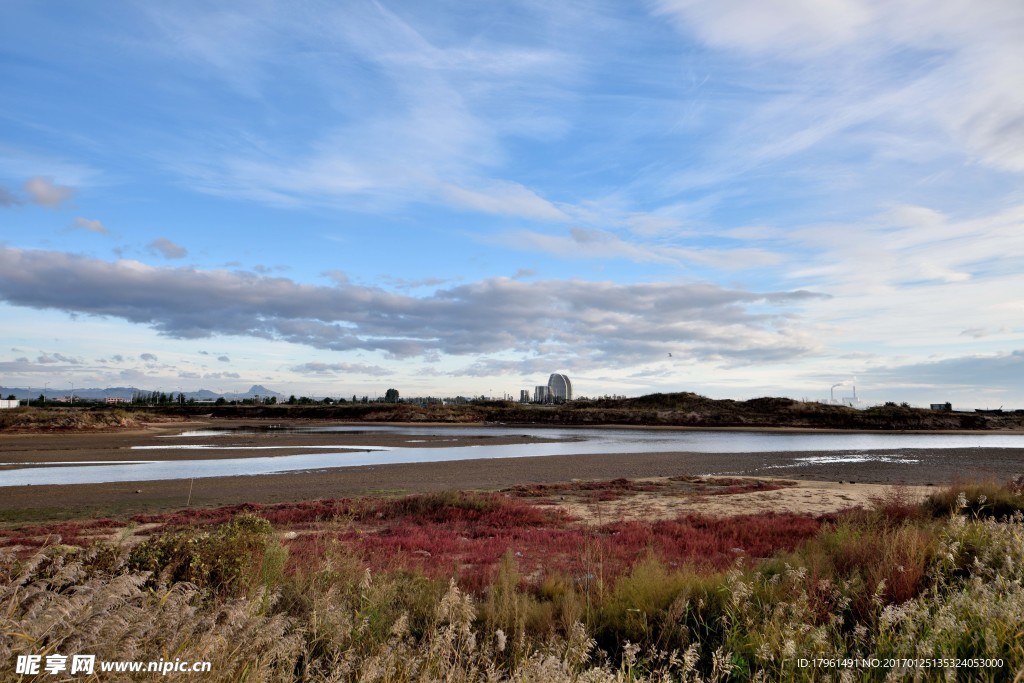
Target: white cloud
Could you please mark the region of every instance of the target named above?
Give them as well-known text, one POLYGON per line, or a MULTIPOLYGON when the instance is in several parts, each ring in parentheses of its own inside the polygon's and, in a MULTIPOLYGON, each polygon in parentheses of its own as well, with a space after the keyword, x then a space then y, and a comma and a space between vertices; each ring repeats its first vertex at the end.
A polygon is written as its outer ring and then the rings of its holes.
POLYGON ((73 188, 56 184, 52 178, 38 176, 27 180, 24 184, 24 189, 33 203, 52 208, 57 208, 70 199, 74 193, 73 188))
POLYGON ((526 38, 523 43, 476 40, 471 32, 440 37, 430 29, 433 21, 412 22, 415 11, 398 12, 376 3, 359 3, 340 8, 304 9, 261 4, 251 7, 193 11, 159 8, 150 11, 160 46, 170 54, 200 64, 247 96, 258 100, 277 81, 281 61, 302 68, 300 79, 306 97, 323 108, 316 125, 300 127, 284 146, 256 125, 226 132, 212 145, 206 135, 187 151, 178 146, 167 152, 165 162, 200 191, 283 206, 324 205, 363 209, 414 203, 442 203, 462 209, 543 220, 566 220, 560 209, 535 191, 493 171, 506 157, 506 137, 548 137, 563 124, 545 96, 576 67, 565 53, 526 38))
POLYGON ((75 221, 75 225, 80 228, 100 234, 109 234, 109 229, 98 220, 81 217, 76 217, 75 221))
POLYGON ((1024 349, 1001 353, 954 356, 933 361, 871 367, 865 369, 862 380, 892 390, 918 389, 919 396, 931 392, 934 401, 952 400, 977 406, 980 401, 1000 395, 1011 396, 1024 384, 1024 349))
POLYGON ((900 206, 862 223, 815 227, 791 231, 789 237, 793 243, 819 252, 810 266, 790 272, 792 279, 828 277, 832 287, 847 291, 870 287, 876 289, 930 281, 965 282, 973 278, 989 279, 1019 273, 1015 263, 1024 258, 1024 205, 1018 205, 993 214, 957 220, 933 209, 917 206, 900 206))
POLYGON ((203 375, 203 379, 238 379, 242 376, 238 373, 234 372, 216 372, 212 373, 207 373, 203 375))
POLYGON ((776 0, 772 2, 757 0, 720 0, 713 2, 698 0, 654 0, 656 13, 668 15, 685 30, 696 30, 700 38, 717 47, 736 48, 757 52, 780 52, 803 56, 809 53, 830 51, 854 41, 874 17, 873 3, 856 0, 776 0))
POLYGON ((1005 335, 1011 332, 1009 328, 1004 326, 994 329, 979 327, 967 328, 960 332, 960 336, 970 337, 974 339, 981 339, 995 335, 1005 335))
POLYGON ((393 374, 380 366, 345 362, 340 363, 308 362, 289 368, 294 372, 305 375, 333 376, 356 375, 383 376, 393 374))
POLYGON ((150 252, 158 254, 168 259, 180 259, 185 257, 188 253, 186 249, 166 238, 158 238, 149 244, 150 252))
POLYGON ((53 352, 55 353, 44 353, 39 356, 36 361, 37 363, 45 365, 59 364, 76 365, 81 364, 81 360, 59 353, 53 352))
POLYGON ((675 239, 645 239, 641 237, 622 237, 610 231, 590 228, 574 227, 565 235, 555 235, 534 231, 521 230, 498 235, 488 240, 510 248, 541 251, 565 259, 627 260, 638 263, 654 263, 686 267, 710 267, 727 271, 736 271, 778 265, 782 260, 782 256, 767 249, 742 247, 738 244, 732 248, 713 248, 701 246, 696 239, 693 246, 684 246, 686 241, 675 239))
MULTIPOLYGON (((814 226, 789 233, 790 245, 804 254, 803 264, 788 273, 791 286, 826 287, 833 296, 827 303, 809 301, 803 308, 803 315, 818 322, 821 341, 836 356, 855 351, 871 351, 874 363, 892 366, 909 364, 936 354, 1006 353, 1008 345, 1019 345, 1024 329, 1014 323, 1024 316, 1024 273, 1019 266, 1024 260, 1024 205, 989 215, 957 219, 920 205, 898 207, 861 223, 814 226)), ((848 363, 836 363, 836 367, 849 367, 848 363)))
MULTIPOLYGON (((894 127, 905 140, 919 139, 936 125, 946 130, 948 144, 958 144, 963 153, 992 167, 1013 172, 1024 172, 1024 72, 1018 67, 1024 60, 1024 5, 1014 0, 994 0, 982 4, 958 0, 786 0, 768 3, 751 0, 700 2, 693 0, 655 0, 654 13, 668 17, 683 31, 718 49, 753 53, 776 62, 776 84, 804 93, 791 118, 801 126, 791 135, 780 135, 776 153, 792 153, 847 132, 858 123, 872 119, 877 132, 894 127)), ((775 130, 788 130, 783 118, 772 118, 775 130)), ((771 104, 755 115, 771 115, 771 104)), ((784 93, 772 105, 786 102, 784 93)))
POLYGON ((443 185, 441 191, 443 197, 453 205, 487 213, 520 217, 550 221, 566 221, 570 218, 560 209, 531 190, 515 183, 493 181, 473 189, 469 189, 450 184, 443 185))
POLYGON ((159 4, 146 4, 143 9, 156 31, 157 40, 151 35, 143 36, 148 51, 159 50, 201 66, 204 72, 219 76, 240 94, 255 98, 259 96, 264 64, 281 45, 276 27, 286 28, 291 22, 287 14, 276 11, 272 3, 252 3, 252 12, 225 6, 210 7, 201 12, 189 12, 181 6, 175 7, 159 4))

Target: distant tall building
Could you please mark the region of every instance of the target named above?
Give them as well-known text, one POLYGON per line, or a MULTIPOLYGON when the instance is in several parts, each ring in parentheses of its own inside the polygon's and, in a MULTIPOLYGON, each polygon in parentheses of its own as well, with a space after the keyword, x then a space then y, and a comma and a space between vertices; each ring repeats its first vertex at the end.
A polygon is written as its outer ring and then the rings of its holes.
POLYGON ((544 385, 539 385, 535 387, 534 394, 534 402, 539 403, 547 403, 550 397, 549 392, 549 387, 544 385))
POLYGON ((520 393, 520 403, 530 403, 530 393, 528 389, 522 389, 520 393))
POLYGON ((567 375, 555 373, 550 375, 548 382, 548 392, 551 399, 557 401, 569 401, 573 399, 572 385, 567 375))

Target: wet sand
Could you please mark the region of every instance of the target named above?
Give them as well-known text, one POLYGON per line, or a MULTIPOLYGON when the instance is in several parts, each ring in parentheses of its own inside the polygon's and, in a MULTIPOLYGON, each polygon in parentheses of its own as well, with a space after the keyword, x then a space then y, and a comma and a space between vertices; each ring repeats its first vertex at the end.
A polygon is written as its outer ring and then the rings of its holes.
MULTIPOLYGON (((577 479, 592 480, 690 475, 718 475, 776 477, 797 481, 841 483, 852 490, 867 484, 935 486, 961 481, 980 480, 1006 481, 1024 475, 1024 448, 988 449, 969 448, 945 450, 911 449, 886 449, 885 456, 919 460, 913 464, 893 462, 827 462, 810 465, 798 460, 815 454, 806 452, 719 454, 695 453, 633 453, 511 458, 333 468, 323 470, 265 475, 95 484, 0 487, 0 520, 18 521, 101 516, 117 516, 195 506, 208 506, 249 502, 272 502, 459 489, 495 490, 521 484, 562 482, 577 479)), ((180 432, 183 425, 165 425, 138 433, 0 435, 0 464, 18 462, 139 459, 139 452, 128 449, 132 445, 168 443, 159 435, 180 432)), ((345 443, 371 445, 403 445, 412 438, 418 446, 453 446, 442 437, 366 432, 342 434, 345 443)), ((275 434, 271 432, 252 435, 252 445, 263 445, 276 438, 283 445, 325 445, 339 442, 339 434, 275 434)), ((146 459, 193 459, 199 457, 244 457, 246 451, 146 451, 146 459)), ((531 442, 530 437, 466 437, 458 443, 514 444, 531 442)), ((191 422, 185 428, 210 427, 191 422)), ((252 455, 266 456, 268 451, 253 451, 252 455)))
MULTIPOLYGON (((338 444, 356 446, 397 447, 437 447, 527 444, 545 440, 526 436, 484 436, 467 434, 447 435, 423 435, 357 430, 362 424, 344 425, 357 431, 302 433, 288 430, 339 424, 297 421, 268 424, 243 420, 219 420, 206 422, 195 421, 157 424, 146 429, 109 432, 0 434, 0 470, 13 464, 65 462, 70 464, 103 461, 166 460, 201 460, 230 458, 279 456, 345 450, 338 448, 338 444), (201 450, 132 450, 134 446, 167 446, 190 443, 190 438, 176 436, 190 430, 228 430, 224 436, 203 437, 203 442, 213 448, 201 450), (253 447, 252 451, 215 449, 218 443, 235 447, 253 447), (273 447, 272 451, 255 449, 273 447)), ((425 425, 394 425, 415 427, 425 425)))

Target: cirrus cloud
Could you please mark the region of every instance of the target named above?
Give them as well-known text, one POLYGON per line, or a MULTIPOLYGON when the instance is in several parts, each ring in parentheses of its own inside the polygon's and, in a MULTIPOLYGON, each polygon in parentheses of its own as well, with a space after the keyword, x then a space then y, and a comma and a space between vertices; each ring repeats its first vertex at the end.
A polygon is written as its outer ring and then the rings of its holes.
POLYGON ((381 366, 353 363, 336 363, 308 362, 289 368, 296 373, 311 375, 332 376, 354 374, 361 375, 382 376, 392 374, 381 366))
POLYGON ((869 120, 899 129, 905 143, 929 130, 934 144, 934 128, 942 129, 967 155, 992 167, 1013 172, 1024 172, 1024 74, 1019 67, 1024 55, 1024 5, 1013 0, 994 0, 983 4, 952 0, 836 0, 761 2, 757 0, 722 0, 714 3, 695 0, 653 0, 654 13, 668 18, 681 32, 715 48, 775 61, 778 77, 794 64, 799 67, 792 77, 802 91, 816 96, 785 105, 784 98, 764 108, 800 121, 801 127, 779 147, 790 150, 846 135, 869 120), (913 54, 920 58, 920 67, 894 77, 894 67, 913 54), (800 80, 813 70, 842 75, 840 91, 829 91, 834 79, 815 76, 800 80), (797 112, 796 108, 813 111, 813 118, 797 112), (840 93, 849 93, 858 99, 847 99, 840 93))
POLYGON ((9 207, 20 205, 22 203, 21 199, 2 186, 0 186, 0 206, 9 207))

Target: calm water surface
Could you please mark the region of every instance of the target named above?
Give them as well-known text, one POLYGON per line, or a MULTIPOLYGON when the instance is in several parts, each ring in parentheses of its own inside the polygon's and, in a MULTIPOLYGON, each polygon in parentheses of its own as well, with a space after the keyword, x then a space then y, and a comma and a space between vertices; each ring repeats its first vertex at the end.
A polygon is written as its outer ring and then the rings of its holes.
POLYGON ((808 456, 798 456, 786 467, 834 462, 891 462, 912 465, 919 461, 913 456, 891 452, 906 449, 940 450, 966 448, 1024 448, 1024 434, 787 433, 767 432, 721 432, 559 428, 330 426, 277 431, 284 433, 337 435, 337 443, 323 446, 244 446, 231 443, 231 437, 244 432, 197 430, 166 437, 167 444, 132 447, 137 461, 68 466, 51 463, 0 472, 0 486, 117 482, 264 474, 327 469, 338 467, 516 457, 585 454, 680 452, 721 454, 724 459, 731 453, 808 452, 808 456), (233 450, 266 451, 301 448, 320 452, 291 455, 203 460, 146 461, 147 454, 157 454, 164 450, 229 451, 233 450), (411 436, 401 448, 347 445, 345 434, 379 433, 411 436), (535 443, 512 445, 456 445, 463 436, 530 436, 541 440, 535 443), (455 446, 420 447, 415 436, 449 437, 455 446))

